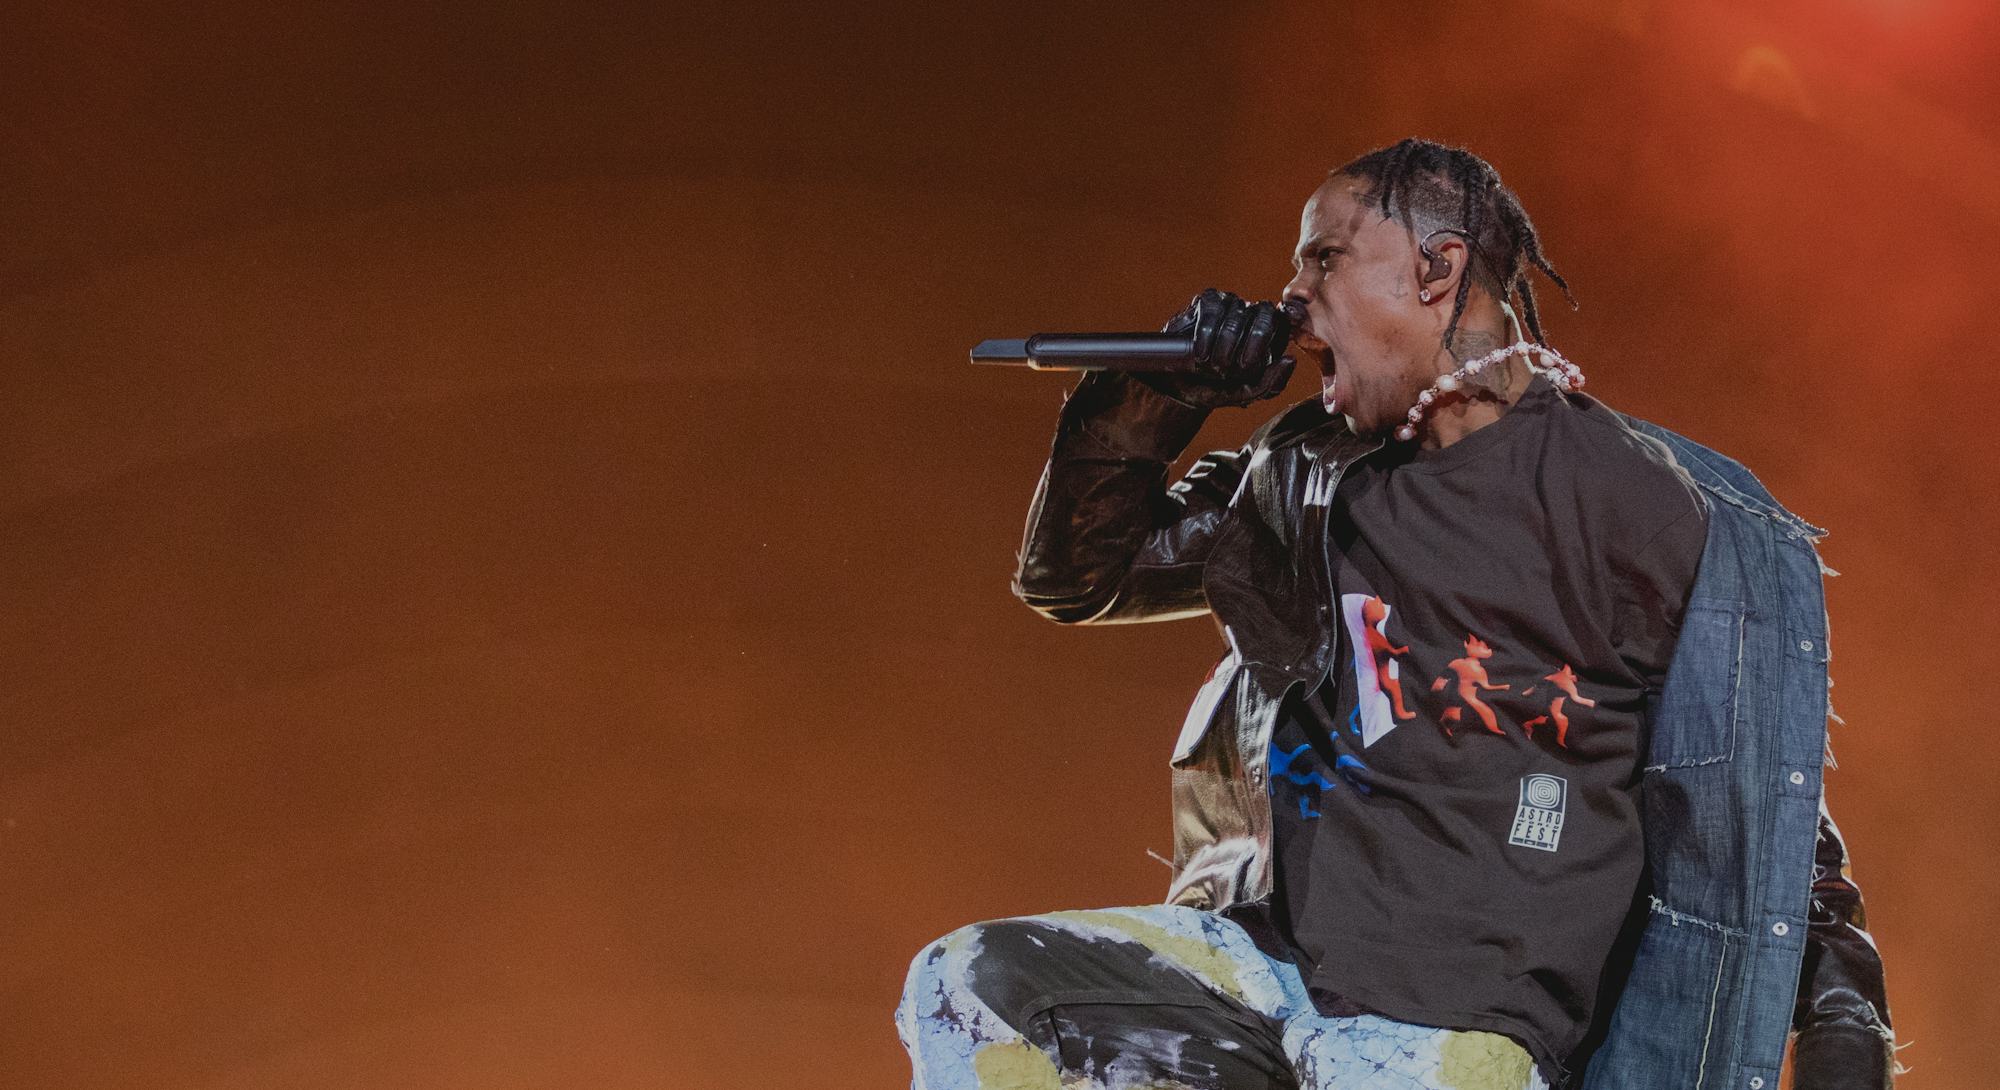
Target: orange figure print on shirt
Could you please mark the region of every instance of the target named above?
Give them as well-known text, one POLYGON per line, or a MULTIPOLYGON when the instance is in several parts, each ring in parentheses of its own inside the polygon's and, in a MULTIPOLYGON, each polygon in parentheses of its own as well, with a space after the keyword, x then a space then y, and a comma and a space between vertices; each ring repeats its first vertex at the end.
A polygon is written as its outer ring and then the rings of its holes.
POLYGON ((1392 657, 1407 653, 1409 646, 1394 647, 1383 630, 1390 609, 1380 596, 1367 598, 1362 607, 1366 647, 1379 688, 1390 696, 1397 720, 1415 718, 1415 713, 1406 708, 1398 677, 1389 667, 1392 657))
MULTIPOLYGON (((1558 745, 1566 748, 1566 737, 1569 721, 1563 710, 1565 700, 1572 700, 1580 706, 1591 707, 1596 706, 1596 701, 1582 696, 1577 690, 1577 676, 1571 667, 1565 662, 1558 671, 1543 678, 1554 683, 1562 693, 1551 701, 1548 715, 1538 716, 1523 723, 1523 729, 1531 739, 1534 727, 1553 721, 1556 726, 1558 745)), ((1533 686, 1522 693, 1527 696, 1533 692, 1533 686)))
MULTIPOLYGON (((1497 723, 1493 709, 1479 698, 1480 691, 1505 691, 1511 686, 1491 683, 1482 660, 1492 657, 1493 649, 1475 635, 1469 634, 1465 642, 1466 656, 1449 662, 1447 666, 1457 677, 1457 695, 1466 707, 1470 707, 1486 729, 1494 734, 1504 734, 1497 723)), ((1448 724, 1462 722, 1462 708, 1455 706, 1445 710, 1439 718, 1448 736, 1453 731, 1448 724)), ((1449 680, 1441 675, 1432 684, 1432 692, 1443 691, 1449 680)))

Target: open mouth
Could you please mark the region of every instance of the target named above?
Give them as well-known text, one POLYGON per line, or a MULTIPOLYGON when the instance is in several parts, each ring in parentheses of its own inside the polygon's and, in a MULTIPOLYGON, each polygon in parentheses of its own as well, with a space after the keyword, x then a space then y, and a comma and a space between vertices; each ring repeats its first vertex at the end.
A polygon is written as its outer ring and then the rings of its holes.
POLYGON ((1295 346, 1305 356, 1315 362, 1320 373, 1322 385, 1322 402, 1329 415, 1338 412, 1338 391, 1336 358, 1330 345, 1308 332, 1302 331, 1295 337, 1295 346))
POLYGON ((1329 414, 1337 412, 1339 406, 1336 360, 1331 346, 1310 330, 1302 312, 1295 315, 1295 324, 1291 333, 1292 347, 1296 355, 1313 360, 1320 372, 1322 384, 1322 403, 1329 414))

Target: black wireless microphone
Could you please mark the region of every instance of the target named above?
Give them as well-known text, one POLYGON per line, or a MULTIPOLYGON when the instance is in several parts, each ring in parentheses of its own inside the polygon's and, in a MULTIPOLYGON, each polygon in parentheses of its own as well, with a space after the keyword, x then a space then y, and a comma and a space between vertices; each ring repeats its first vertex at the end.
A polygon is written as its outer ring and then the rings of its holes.
MULTIPOLYGON (((1193 333, 1040 333, 1024 339, 988 339, 971 349, 971 363, 1016 366, 1052 371, 1076 371, 1099 370, 1168 373, 1197 371, 1203 369, 1195 354, 1193 333)), ((1289 344, 1290 332, 1304 327, 1306 320, 1303 306, 1296 301, 1287 301, 1280 308, 1290 324, 1271 339, 1272 362, 1283 356, 1289 344)))

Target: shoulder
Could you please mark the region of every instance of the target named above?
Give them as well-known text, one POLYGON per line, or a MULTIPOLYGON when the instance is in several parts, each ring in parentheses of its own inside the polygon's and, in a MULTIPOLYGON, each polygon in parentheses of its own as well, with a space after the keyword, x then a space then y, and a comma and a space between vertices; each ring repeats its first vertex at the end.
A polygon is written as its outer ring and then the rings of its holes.
MULTIPOLYGON (((1776 522, 1791 536, 1816 541, 1825 536, 1826 530, 1805 520, 1782 505, 1754 473, 1741 462, 1654 422, 1613 410, 1608 411, 1633 431, 1660 442, 1672 452, 1678 462, 1706 495, 1728 507, 1776 522)), ((1591 398, 1600 407, 1605 403, 1591 398)))
POLYGON ((1327 413, 1319 396, 1313 395, 1290 404, 1263 422, 1251 436, 1252 449, 1272 450, 1296 444, 1310 435, 1327 433, 1329 429, 1343 435, 1350 435, 1343 419, 1327 413))
POLYGON ((1314 396, 1292 403, 1263 421, 1254 431, 1245 445, 1251 472, 1302 472, 1314 452, 1324 451, 1329 443, 1364 444, 1346 426, 1344 418, 1327 413, 1318 397, 1314 396))
POLYGON ((1634 426, 1635 418, 1628 417, 1593 396, 1578 391, 1560 395, 1571 410, 1569 417, 1577 423, 1577 431, 1597 454, 1611 459, 1623 468, 1637 469, 1651 476, 1665 475, 1692 489, 1696 487, 1692 475, 1677 455, 1673 447, 1660 437, 1634 426))
POLYGON ((1707 494, 1671 443, 1640 428, 1600 400, 1578 392, 1561 395, 1571 458, 1577 460, 1591 505, 1609 513, 1617 537, 1633 550, 1643 550, 1664 537, 1699 541, 1711 507, 1707 494))
POLYGON ((1619 412, 1597 398, 1579 391, 1560 395, 1571 410, 1569 417, 1576 422, 1576 431, 1592 454, 1605 459, 1609 468, 1635 473, 1645 483, 1692 495, 1700 494, 1699 483, 1675 446, 1661 435, 1640 426, 1643 422, 1619 412))

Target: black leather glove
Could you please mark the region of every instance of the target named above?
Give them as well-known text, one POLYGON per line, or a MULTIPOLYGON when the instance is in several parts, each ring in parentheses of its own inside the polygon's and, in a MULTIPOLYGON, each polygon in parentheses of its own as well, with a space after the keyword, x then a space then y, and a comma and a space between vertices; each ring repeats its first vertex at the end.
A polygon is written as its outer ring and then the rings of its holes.
POLYGON ((1281 352, 1290 340, 1291 320, 1275 303, 1248 303, 1231 293, 1208 289, 1195 296, 1188 306, 1164 325, 1163 333, 1192 332, 1198 371, 1173 373, 1134 373, 1134 377, 1159 393, 1192 408, 1205 409, 1243 405, 1278 395, 1286 386, 1296 361, 1288 354, 1272 360, 1274 349, 1281 352))

